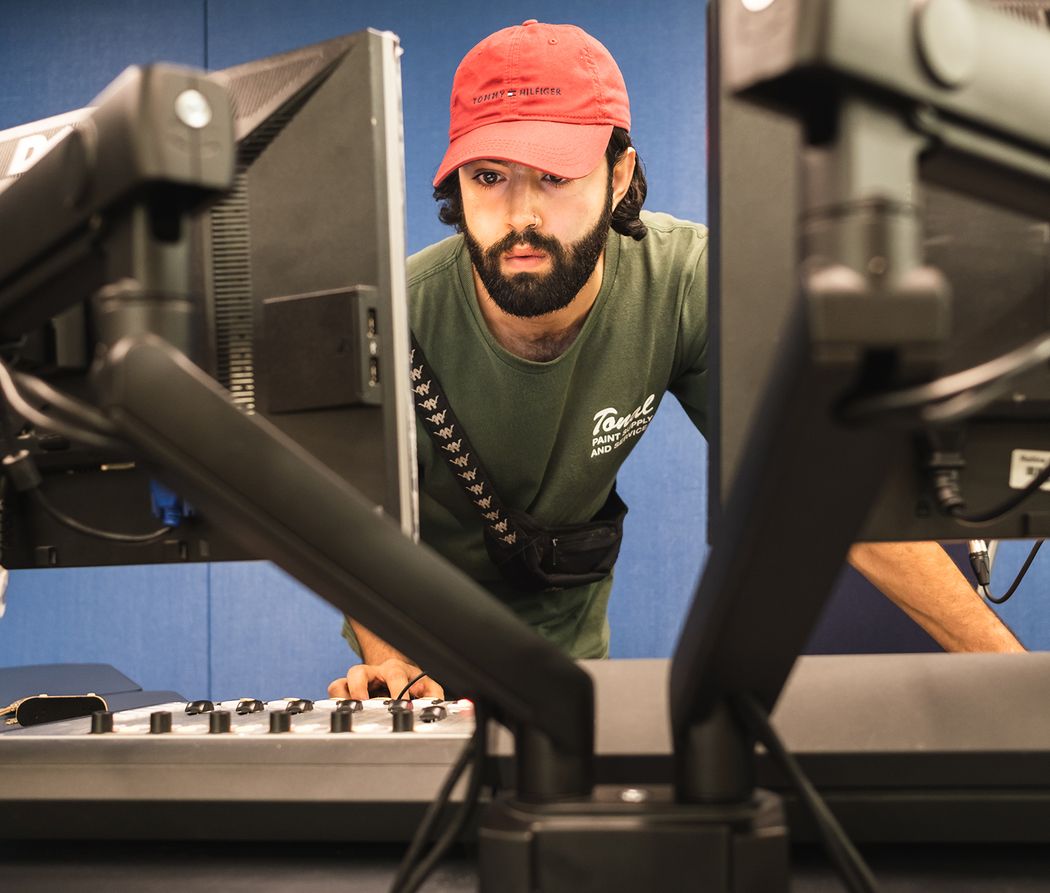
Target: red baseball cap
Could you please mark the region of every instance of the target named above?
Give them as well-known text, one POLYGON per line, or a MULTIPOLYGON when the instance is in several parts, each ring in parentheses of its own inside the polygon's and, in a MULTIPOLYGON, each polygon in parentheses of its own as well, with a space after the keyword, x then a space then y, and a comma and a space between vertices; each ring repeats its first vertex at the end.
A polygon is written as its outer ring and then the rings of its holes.
POLYGON ((572 180, 592 172, 602 160, 614 126, 630 130, 629 100, 622 74, 607 48, 577 26, 544 24, 530 19, 519 26, 502 29, 481 41, 464 57, 455 74, 450 103, 449 147, 434 179, 435 186, 466 162, 492 158, 522 164, 572 180))

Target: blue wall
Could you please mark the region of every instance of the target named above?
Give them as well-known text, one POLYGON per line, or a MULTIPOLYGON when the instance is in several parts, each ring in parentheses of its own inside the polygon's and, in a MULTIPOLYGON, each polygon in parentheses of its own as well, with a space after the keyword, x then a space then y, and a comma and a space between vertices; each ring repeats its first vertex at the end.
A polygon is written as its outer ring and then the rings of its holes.
MULTIPOLYGON (((490 32, 528 17, 577 23, 604 41, 621 65, 633 99, 633 134, 650 179, 649 207, 692 219, 705 220, 704 5, 696 0, 610 6, 597 0, 541 0, 513 11, 492 2, 421 3, 408 0, 170 0, 164 3, 141 0, 49 0, 45 3, 0 0, 0 129, 84 105, 127 64, 163 60, 220 68, 368 26, 397 32, 402 38, 409 246, 413 251, 447 234, 434 215, 429 183, 446 141, 448 88, 458 60, 471 45, 490 32)), ((316 696, 353 658, 339 636, 336 612, 275 568, 263 563, 244 564, 17 572, 12 575, 7 616, 0 621, 0 665, 64 661, 109 661, 148 688, 174 688, 188 695, 316 696)), ((673 400, 667 401, 624 469, 619 487, 632 507, 610 611, 614 656, 659 656, 669 654, 705 554, 706 448, 673 400)), ((851 571, 847 571, 811 643, 811 650, 922 650, 932 643, 851 571)), ((1050 554, 1040 556, 1027 582, 1002 613, 1031 648, 1050 648, 1050 628, 1041 596, 1050 575, 1050 554)), ((1023 557, 1024 546, 1013 543, 1002 550, 994 584, 1002 592, 1023 557)))
MULTIPOLYGON (((519 8, 483 2, 424 3, 401 0, 300 0, 176 0, 163 3, 131 0, 0 2, 0 129, 85 105, 127 64, 163 60, 220 68, 365 27, 393 30, 402 39, 409 247, 412 251, 448 234, 435 217, 429 183, 447 142, 448 93, 455 66, 466 50, 488 33, 530 17, 577 23, 606 43, 621 66, 632 95, 634 139, 649 174, 649 206, 691 219, 704 220, 706 176, 704 116, 704 6, 694 0, 610 7, 595 0, 541 1, 519 8)), ((110 662, 148 688, 177 689, 188 695, 316 696, 353 658, 340 637, 337 612, 265 562, 187 566, 14 572, 10 584, 7 616, 0 620, 0 665, 90 661, 110 662)), ((620 488, 632 507, 611 610, 615 656, 652 656, 669 654, 705 552, 706 450, 674 400, 668 400, 625 467, 620 488)))

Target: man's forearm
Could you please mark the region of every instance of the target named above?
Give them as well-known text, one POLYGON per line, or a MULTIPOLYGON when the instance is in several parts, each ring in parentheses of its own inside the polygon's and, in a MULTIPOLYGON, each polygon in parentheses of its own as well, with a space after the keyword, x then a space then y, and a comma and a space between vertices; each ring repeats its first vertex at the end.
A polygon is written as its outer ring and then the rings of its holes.
POLYGON ((849 554, 849 562, 948 651, 1020 652, 1025 650, 1013 634, 983 601, 944 550, 936 542, 915 543, 866 543, 854 545, 849 554))
POLYGON ((350 624, 357 638, 361 651, 361 656, 363 663, 377 665, 388 659, 394 659, 412 663, 408 658, 357 621, 350 619, 350 624))

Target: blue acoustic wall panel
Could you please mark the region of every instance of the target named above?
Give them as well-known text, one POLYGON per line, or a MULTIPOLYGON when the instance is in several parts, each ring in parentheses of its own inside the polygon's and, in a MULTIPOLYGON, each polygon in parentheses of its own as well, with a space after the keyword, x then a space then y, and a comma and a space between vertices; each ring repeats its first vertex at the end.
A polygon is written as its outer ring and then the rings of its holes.
POLYGON ((205 65, 204 0, 171 0, 162 4, 146 0, 49 0, 35 3, 0 0, 0 75, 4 80, 0 95, 0 129, 82 107, 128 65, 156 61, 166 61, 198 66, 205 65))
POLYGON ((12 572, 7 597, 7 612, 0 622, 0 666, 51 663, 109 663, 149 690, 176 690, 187 696, 208 690, 209 617, 207 583, 208 565, 29 570, 12 572))
POLYGON ((210 643, 211 693, 216 697, 259 697, 269 699, 290 696, 315 699, 326 696, 327 683, 344 673, 354 657, 340 634, 342 617, 334 608, 272 564, 265 562, 211 564, 211 639, 210 643))

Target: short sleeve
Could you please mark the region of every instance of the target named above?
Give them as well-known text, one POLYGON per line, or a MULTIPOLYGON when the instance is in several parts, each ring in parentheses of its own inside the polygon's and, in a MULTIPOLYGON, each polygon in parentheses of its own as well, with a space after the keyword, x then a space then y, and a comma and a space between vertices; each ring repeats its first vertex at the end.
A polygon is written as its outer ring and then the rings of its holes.
POLYGON ((676 353, 675 372, 668 389, 678 400, 693 423, 701 433, 707 436, 708 406, 707 343, 708 339, 707 298, 707 240, 704 239, 693 269, 683 277, 683 296, 679 320, 679 329, 676 353))

